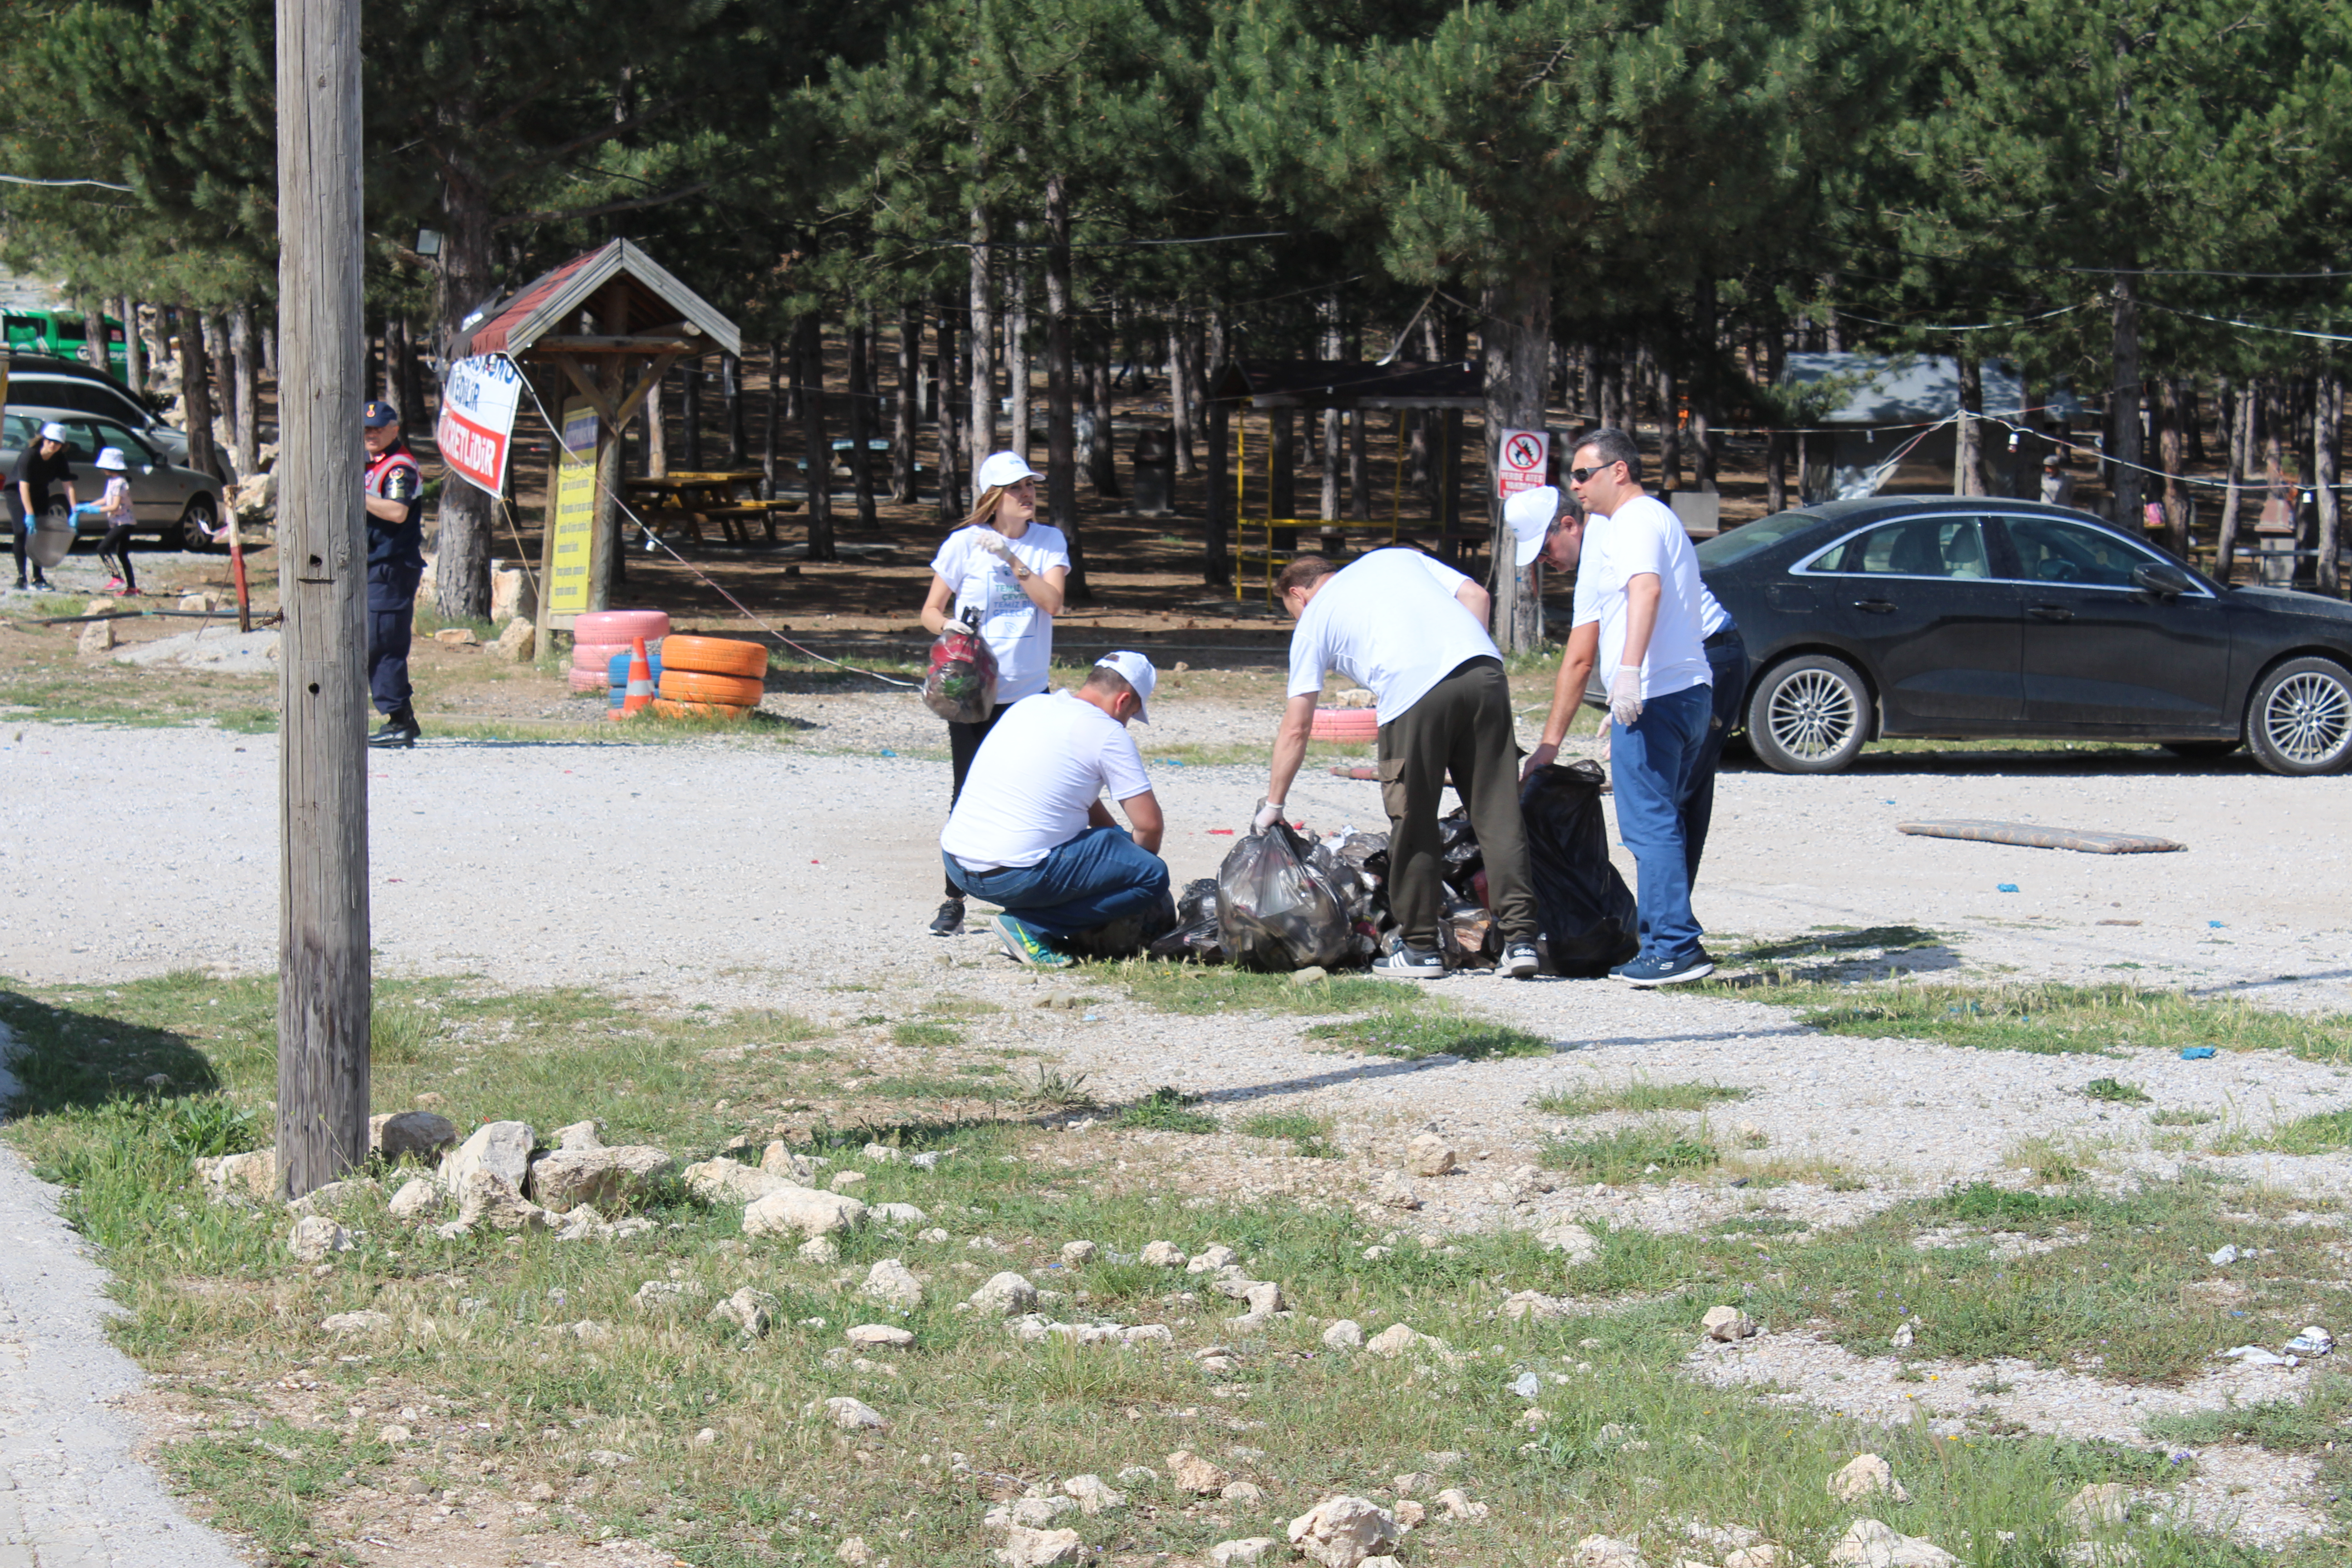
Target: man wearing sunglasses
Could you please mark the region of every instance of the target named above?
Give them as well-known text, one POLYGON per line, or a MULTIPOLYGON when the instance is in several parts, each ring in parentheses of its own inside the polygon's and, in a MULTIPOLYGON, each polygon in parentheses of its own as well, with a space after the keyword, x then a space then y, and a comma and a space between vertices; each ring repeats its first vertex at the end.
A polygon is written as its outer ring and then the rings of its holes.
POLYGON ((1596 658, 1609 698, 1613 783, 1620 837, 1637 860, 1641 952, 1611 974, 1635 986, 1652 987, 1696 980, 1713 972, 1689 899, 1694 871, 1685 816, 1706 755, 1714 703, 1704 624, 1707 599, 1688 540, 1675 514, 1641 486, 1639 448, 1622 431, 1602 427, 1579 444, 1567 477, 1586 522, 1551 530, 1546 549, 1558 564, 1578 563, 1572 631, 1543 742, 1529 763, 1550 761, 1582 689, 1583 672, 1596 658))

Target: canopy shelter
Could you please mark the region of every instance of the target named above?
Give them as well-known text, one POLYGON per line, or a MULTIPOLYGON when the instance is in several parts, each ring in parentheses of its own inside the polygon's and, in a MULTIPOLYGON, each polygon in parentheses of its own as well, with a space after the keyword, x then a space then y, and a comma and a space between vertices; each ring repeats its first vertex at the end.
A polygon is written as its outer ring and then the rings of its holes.
POLYGON ((577 613, 605 608, 620 548, 616 508, 622 434, 666 372, 679 360, 716 353, 740 353, 740 334, 734 323, 629 241, 616 238, 564 264, 470 314, 463 324, 454 351, 459 358, 504 353, 522 368, 560 427, 550 458, 546 525, 543 532, 539 631, 568 627, 577 613))
POLYGON ((1407 445, 1402 415, 1406 410, 1439 410, 1444 416, 1435 458, 1437 485, 1433 517, 1441 543, 1450 547, 1484 542, 1484 529, 1474 539, 1458 531, 1461 413, 1486 408, 1483 371, 1474 363, 1323 361, 1234 362, 1221 368, 1209 385, 1211 580, 1221 571, 1225 541, 1223 511, 1230 458, 1235 598, 1241 598, 1244 578, 1256 567, 1268 603, 1277 568, 1300 553, 1297 540, 1302 531, 1338 533, 1338 521, 1276 514, 1287 478, 1276 466, 1290 462, 1288 417, 1297 410, 1391 411, 1395 417, 1396 458, 1392 478, 1389 542, 1396 542, 1402 527, 1402 473, 1407 445), (1267 416, 1259 515, 1252 515, 1247 415, 1254 412, 1267 416))
MULTIPOLYGON (((1804 422, 1829 437, 1807 443, 1802 487, 1805 500, 1853 499, 1882 493, 1949 494, 1957 491, 1957 436, 1952 418, 1961 406, 1958 362, 1946 355, 1885 356, 1853 353, 1795 353, 1788 355, 1782 380, 1791 387, 1822 386, 1835 402, 1804 422)), ((1986 463, 2001 492, 2029 498, 2038 495, 2042 458, 2070 447, 2066 431, 2084 415, 2079 400, 2062 388, 2030 401, 2022 376, 2007 363, 1987 360, 1980 364, 1981 414, 1993 422, 1983 428, 1986 463)))

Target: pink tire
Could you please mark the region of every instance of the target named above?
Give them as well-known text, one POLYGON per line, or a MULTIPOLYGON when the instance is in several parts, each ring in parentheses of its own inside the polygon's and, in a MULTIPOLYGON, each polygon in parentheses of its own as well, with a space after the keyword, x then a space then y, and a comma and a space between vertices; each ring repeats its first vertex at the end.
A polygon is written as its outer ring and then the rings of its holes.
POLYGON ((1311 739, 1336 743, 1370 743, 1377 741, 1380 721, 1377 710, 1327 707, 1318 707, 1315 712, 1311 732, 1311 739))
POLYGON ((647 610, 585 612, 576 616, 572 631, 575 643, 618 644, 625 648, 635 637, 652 639, 668 635, 671 621, 666 612, 647 610))
POLYGON ((609 690, 609 682, 606 671, 601 668, 592 670, 575 667, 568 671, 568 681, 571 690, 576 693, 603 692, 609 690))
MULTIPOLYGON (((635 646, 630 643, 576 643, 573 647, 572 663, 574 668, 593 668, 602 671, 608 666, 610 658, 614 655, 630 653, 635 646)), ((654 645, 648 643, 649 652, 654 645)))

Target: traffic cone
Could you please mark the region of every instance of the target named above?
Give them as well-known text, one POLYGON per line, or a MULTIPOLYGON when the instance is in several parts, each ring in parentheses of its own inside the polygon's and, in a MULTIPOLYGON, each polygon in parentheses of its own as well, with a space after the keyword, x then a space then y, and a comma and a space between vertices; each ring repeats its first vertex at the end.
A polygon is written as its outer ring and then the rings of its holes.
POLYGON ((648 657, 644 638, 633 638, 633 652, 629 669, 627 686, 622 710, 624 717, 635 714, 654 700, 655 692, 648 657))

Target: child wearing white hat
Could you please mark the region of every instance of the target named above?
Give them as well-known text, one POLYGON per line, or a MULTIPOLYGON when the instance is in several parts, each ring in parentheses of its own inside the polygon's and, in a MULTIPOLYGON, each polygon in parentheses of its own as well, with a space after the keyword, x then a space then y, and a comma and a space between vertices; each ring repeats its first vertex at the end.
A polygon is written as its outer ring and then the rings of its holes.
POLYGON ((129 597, 140 595, 130 554, 130 538, 135 517, 127 475, 127 465, 121 448, 109 447, 100 452, 94 465, 108 475, 105 487, 96 505, 108 528, 99 552, 101 562, 111 560, 115 573, 108 590, 129 597))

